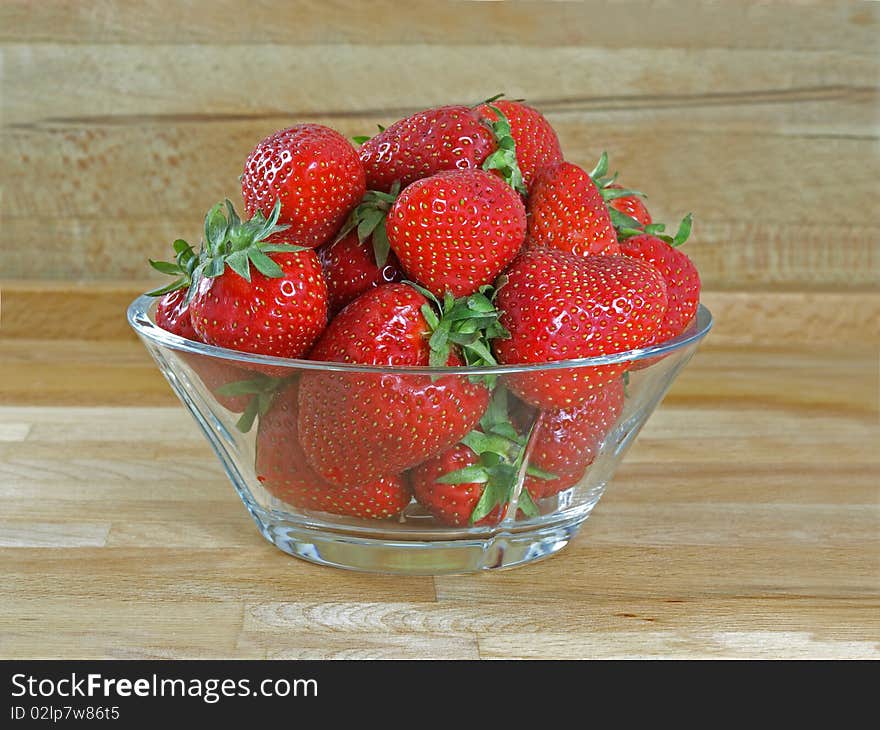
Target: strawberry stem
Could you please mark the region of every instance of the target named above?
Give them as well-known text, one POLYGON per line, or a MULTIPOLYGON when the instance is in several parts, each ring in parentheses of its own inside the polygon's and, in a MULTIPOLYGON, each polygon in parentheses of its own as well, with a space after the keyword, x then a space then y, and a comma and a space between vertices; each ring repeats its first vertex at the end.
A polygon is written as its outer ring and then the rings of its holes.
POLYGON ((504 180, 519 193, 523 195, 528 193, 516 156, 516 146, 509 122, 501 110, 492 104, 488 104, 489 108, 494 112, 497 118, 496 120, 484 120, 496 138, 497 149, 484 160, 482 167, 485 171, 498 170, 504 180))
MULTIPOLYGON (((480 422, 480 429, 469 432, 460 443, 468 447, 480 460, 477 464, 447 473, 435 481, 446 484, 483 483, 485 487, 470 517, 470 524, 478 522, 493 511, 498 506, 508 504, 516 488, 530 434, 520 435, 509 420, 507 390, 499 387, 494 393, 489 405, 480 422)), ((522 489, 517 507, 528 516, 536 516, 540 513, 527 490, 522 489)), ((530 467, 526 472, 541 479, 556 479, 555 475, 530 467)))
POLYGON ((243 395, 251 395, 249 403, 235 425, 241 433, 247 433, 251 428, 257 416, 263 416, 269 409, 276 394, 291 381, 291 377, 277 378, 257 373, 255 378, 227 383, 216 389, 216 395, 231 397, 243 395))
POLYGON ((334 240, 339 241, 353 230, 357 230, 358 239, 362 244, 368 237, 372 236, 372 244, 376 265, 380 268, 386 265, 390 250, 390 243, 387 236, 386 225, 387 215, 400 190, 400 182, 396 180, 388 193, 373 190, 367 191, 361 202, 351 213, 334 240))
MULTIPOLYGON (((499 321, 501 313, 494 306, 494 289, 487 284, 474 294, 456 299, 451 293, 447 292, 442 301, 427 289, 411 281, 404 281, 429 300, 421 309, 430 330, 429 339, 430 354, 428 363, 432 367, 441 367, 447 364, 453 348, 460 352, 467 365, 475 367, 493 366, 498 364, 491 350, 490 341, 495 338, 505 338, 511 336, 499 321)), ((494 385, 495 376, 488 376, 491 380, 490 385, 494 385)))
POLYGON ((152 296, 158 296, 179 289, 188 288, 186 303, 192 300, 200 280, 205 277, 213 278, 221 275, 227 266, 247 281, 251 280, 250 265, 266 277, 275 278, 284 276, 280 266, 266 254, 274 252, 293 252, 306 250, 302 247, 291 244, 271 244, 265 240, 274 234, 285 230, 290 226, 277 224, 281 209, 280 200, 276 201, 268 219, 259 211, 248 221, 242 222, 228 198, 225 203, 216 203, 207 213, 204 225, 204 241, 197 255, 186 241, 179 239, 172 244, 177 254, 175 262, 158 262, 150 260, 150 265, 162 273, 179 277, 175 281, 164 287, 147 293, 152 296))

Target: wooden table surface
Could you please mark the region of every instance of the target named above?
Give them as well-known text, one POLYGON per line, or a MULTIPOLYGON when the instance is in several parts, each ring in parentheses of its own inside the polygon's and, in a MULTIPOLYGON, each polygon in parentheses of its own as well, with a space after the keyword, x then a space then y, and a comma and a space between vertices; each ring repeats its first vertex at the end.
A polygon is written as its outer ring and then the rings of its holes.
MULTIPOLYGON (((310 565, 283 554, 261 538, 209 448, 138 342, 130 338, 43 341, 14 336, 0 341, 0 626, 0 657, 482 657, 880 657, 880 422, 878 418, 877 345, 856 344, 867 333, 876 344, 876 331, 854 325, 837 327, 832 348, 815 345, 800 329, 758 316, 766 305, 824 330, 860 305, 876 323, 880 296, 781 299, 760 305, 736 296, 707 295, 706 301, 718 314, 753 311, 750 339, 774 328, 780 336, 775 347, 744 343, 736 319, 722 319, 644 430, 580 535, 559 555, 536 565, 485 575, 412 578, 364 575, 310 565)), ((6 302, 28 301, 28 294, 7 285, 6 302)), ((90 315, 110 322, 109 311, 90 315)))
POLYGON ((880 331, 880 236, 876 235, 880 4, 731 2, 483 3, 227 0, 93 0, 6 0, 0 4, 0 300, 0 657, 877 657, 880 652, 880 331), (563 553, 545 562, 504 573, 431 579, 360 575, 312 566, 280 553, 260 537, 201 436, 124 322, 123 310, 136 292, 147 290, 145 258, 165 258, 177 236, 197 242, 204 211, 224 196, 239 200, 237 176, 252 145, 274 130, 302 121, 329 124, 347 135, 366 134, 412 111, 441 103, 472 103, 502 90, 545 111, 569 160, 589 168, 605 148, 625 184, 647 191, 654 218, 671 223, 692 209, 697 225, 686 250, 698 266, 716 327, 643 432, 579 537, 563 553))

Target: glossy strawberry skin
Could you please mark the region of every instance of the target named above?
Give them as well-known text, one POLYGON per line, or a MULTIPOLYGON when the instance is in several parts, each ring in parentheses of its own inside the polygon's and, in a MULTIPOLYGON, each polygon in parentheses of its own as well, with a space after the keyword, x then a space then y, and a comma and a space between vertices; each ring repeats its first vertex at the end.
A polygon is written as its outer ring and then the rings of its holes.
MULTIPOLYGON (((516 147, 516 158, 526 186, 528 187, 538 171, 547 166, 562 162, 564 158, 556 132, 541 113, 524 103, 500 99, 492 102, 491 106, 498 108, 508 120, 516 147)), ((494 122, 498 116, 487 103, 479 107, 480 115, 494 122)))
POLYGON ((686 254, 656 236, 644 234, 626 239, 620 243, 621 252, 627 256, 646 262, 655 268, 663 278, 666 287, 668 302, 667 310, 656 336, 650 344, 657 344, 677 336, 685 330, 696 314, 699 304, 701 285, 698 271, 686 254))
POLYGON ((404 277, 394 252, 389 252, 388 259, 383 267, 378 267, 370 238, 360 242, 356 231, 352 231, 345 236, 320 248, 317 252, 321 263, 328 291, 328 305, 331 316, 366 291, 381 285, 400 281, 404 277))
POLYGON ((519 195, 498 177, 482 170, 469 170, 440 173, 413 183, 403 191, 392 206, 387 218, 387 232, 391 246, 407 275, 441 298, 448 290, 457 297, 473 294, 483 285, 491 284, 522 247, 526 230, 526 212, 519 195))
POLYGON ((189 309, 185 301, 188 289, 182 288, 167 293, 158 298, 155 313, 155 323, 162 329, 189 340, 198 341, 199 339, 192 325, 189 309))
POLYGON ((190 306, 193 326, 200 340, 209 344, 240 351, 289 358, 298 358, 305 354, 323 330, 327 320, 327 289, 315 251, 306 250, 293 253, 273 253, 268 256, 282 269, 283 276, 271 279, 252 268, 250 282, 227 267, 218 277, 201 279, 190 306))
POLYGON ((534 243, 584 256, 599 254, 615 254, 619 252, 617 237, 605 202, 600 191, 587 172, 573 163, 564 162, 541 169, 533 180, 528 201, 529 226, 528 231, 530 240, 534 243))
POLYGON ((276 200, 280 199, 282 208, 278 223, 291 226, 284 233, 286 242, 312 248, 322 245, 337 232, 349 214, 363 197, 366 189, 364 171, 356 151, 348 140, 336 131, 318 124, 301 124, 275 133, 261 141, 247 158, 242 179, 242 194, 249 217, 259 209, 267 218, 276 200))
MULTIPOLYGON (((500 321, 510 332, 510 339, 494 339, 493 345, 498 361, 505 364, 540 363, 613 354, 644 346, 655 337, 666 310, 666 292, 662 278, 652 266, 625 256, 582 256, 553 249, 534 247, 522 252, 506 271, 496 297, 496 306, 503 312, 500 321)), ((540 408, 569 408, 585 401, 595 389, 618 377, 627 367, 624 363, 506 375, 508 386, 520 398, 540 408)))
POLYGON ((529 464, 554 475, 556 479, 543 479, 530 475, 526 477, 525 486, 535 499, 549 497, 574 485, 583 477, 588 467, 594 460, 608 432, 618 419, 624 405, 624 391, 622 379, 615 379, 606 385, 596 388, 583 403, 567 409, 541 411, 532 432, 529 464))
POLYGON ((461 170, 479 168, 485 159, 496 147, 493 133, 481 122, 477 110, 464 106, 444 106, 423 111, 400 120, 361 145, 359 155, 365 169, 367 189, 388 192, 396 180, 401 182, 402 188, 417 180, 444 170, 461 170))
POLYGON ((275 497, 297 508, 367 519, 390 519, 399 515, 411 500, 410 487, 398 476, 383 478, 367 484, 350 487, 338 487, 325 482, 308 464, 298 439, 298 387, 295 383, 277 395, 269 411, 261 417, 257 434, 255 468, 258 479, 266 490, 275 497))
MULTIPOLYGON (((324 479, 341 486, 361 484, 405 470, 449 448, 474 427, 488 404, 488 390, 481 384, 472 383, 465 377, 452 375, 436 377, 406 374, 326 371, 305 373, 301 379, 299 407, 299 438, 309 463, 324 479)), ((429 350, 426 335, 429 329, 420 309, 428 300, 405 284, 388 284, 368 291, 344 308, 330 324, 309 355, 314 360, 375 365, 428 366, 429 350)), ((461 364, 453 354, 448 364, 461 364)))
MULTIPOLYGON (((480 460, 470 448, 462 444, 458 444, 445 452, 417 466, 408 473, 416 500, 441 524, 451 526, 469 526, 471 516, 484 491, 485 485, 481 483, 446 484, 437 482, 439 478, 454 471, 477 464, 480 460)), ((488 525, 497 524, 501 516, 500 507, 496 506, 488 515, 475 524, 480 525, 488 525)))
MULTIPOLYGON (((641 197, 634 195, 612 199, 607 204, 620 212, 634 219, 640 223, 642 227, 652 224, 653 220, 645 204, 641 197)), ((623 186, 616 184, 612 184, 607 187, 610 189, 623 189, 623 186)))
MULTIPOLYGON (((217 392, 220 387, 230 383, 249 379, 254 376, 246 370, 220 359, 192 353, 180 353, 181 358, 185 360, 201 379, 204 385, 221 406, 235 413, 242 413, 251 399, 249 395, 225 396, 217 392)), ((161 296, 157 303, 155 321, 158 327, 190 340, 200 341, 192 325, 189 308, 185 302, 187 289, 179 289, 161 296)))

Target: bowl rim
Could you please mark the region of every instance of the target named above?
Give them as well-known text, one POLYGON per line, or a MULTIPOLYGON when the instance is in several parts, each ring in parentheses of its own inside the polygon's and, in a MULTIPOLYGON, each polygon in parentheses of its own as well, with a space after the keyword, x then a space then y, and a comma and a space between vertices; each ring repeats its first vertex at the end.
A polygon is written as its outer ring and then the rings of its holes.
POLYGON ((548 362, 477 367, 469 366, 448 366, 438 367, 416 366, 371 365, 286 358, 245 352, 209 345, 184 338, 161 328, 152 320, 151 311, 159 299, 143 294, 133 300, 127 310, 128 323, 140 337, 156 345, 183 352, 214 357, 246 364, 306 370, 435 375, 456 374, 466 376, 530 373, 575 368, 591 367, 643 360, 667 355, 697 343, 705 337, 713 325, 713 318, 709 309, 700 303, 696 314, 686 330, 676 337, 659 344, 603 356, 548 362))

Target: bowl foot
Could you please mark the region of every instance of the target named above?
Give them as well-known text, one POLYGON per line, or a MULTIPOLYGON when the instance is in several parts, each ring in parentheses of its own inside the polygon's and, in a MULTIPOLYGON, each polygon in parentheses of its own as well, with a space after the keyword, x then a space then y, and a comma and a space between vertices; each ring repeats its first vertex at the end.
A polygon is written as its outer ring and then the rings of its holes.
POLYGON ((577 532, 584 520, 583 516, 546 526, 470 539, 394 541, 370 538, 321 527, 294 524, 278 518, 270 512, 251 510, 265 538, 284 552, 312 563, 363 572, 408 575, 462 574, 516 567, 549 557, 563 549, 577 532))

